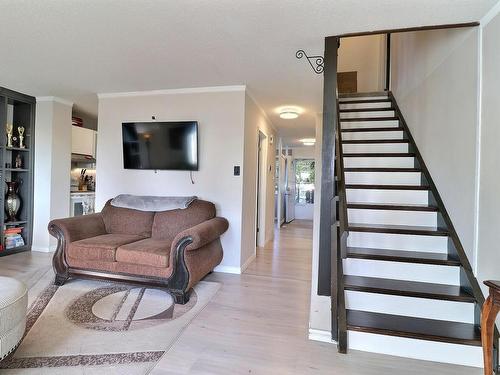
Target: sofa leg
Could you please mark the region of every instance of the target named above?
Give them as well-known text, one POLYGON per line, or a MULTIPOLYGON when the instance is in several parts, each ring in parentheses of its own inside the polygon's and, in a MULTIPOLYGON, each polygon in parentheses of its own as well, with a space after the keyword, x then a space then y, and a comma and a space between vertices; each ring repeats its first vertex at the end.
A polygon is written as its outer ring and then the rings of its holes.
POLYGON ((190 297, 189 292, 175 290, 170 290, 170 292, 174 299, 176 304, 180 304, 184 305, 185 304, 188 302, 190 297))
POLYGON ((69 277, 64 275, 56 274, 54 282, 55 285, 60 286, 64 285, 66 281, 67 281, 69 277))

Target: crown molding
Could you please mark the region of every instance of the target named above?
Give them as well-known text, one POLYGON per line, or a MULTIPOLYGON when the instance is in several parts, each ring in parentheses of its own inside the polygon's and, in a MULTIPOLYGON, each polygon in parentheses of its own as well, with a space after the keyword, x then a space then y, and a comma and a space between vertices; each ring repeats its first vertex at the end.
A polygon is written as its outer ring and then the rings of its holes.
POLYGON ((498 1, 488 12, 480 21, 480 24, 483 29, 493 18, 495 18, 499 13, 500 15, 500 1, 498 1))
POLYGON ((230 92, 239 91, 246 91, 246 85, 233 85, 231 86, 223 86, 201 87, 192 88, 170 89, 155 90, 143 91, 125 92, 107 93, 98 93, 97 95, 99 99, 109 98, 128 97, 159 95, 191 94, 200 93, 230 92))
POLYGON ((74 103, 70 101, 58 97, 52 96, 44 96, 42 97, 36 97, 36 102, 55 102, 72 107, 74 103))

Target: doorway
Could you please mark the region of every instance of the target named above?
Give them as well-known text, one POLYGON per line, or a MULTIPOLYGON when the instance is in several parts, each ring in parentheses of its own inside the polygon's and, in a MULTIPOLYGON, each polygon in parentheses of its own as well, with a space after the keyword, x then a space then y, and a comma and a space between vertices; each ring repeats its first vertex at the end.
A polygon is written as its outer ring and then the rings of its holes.
POLYGON ((263 247, 265 244, 266 213, 266 192, 267 152, 267 136, 259 130, 258 135, 257 169, 257 196, 256 203, 257 201, 256 214, 256 247, 263 247))

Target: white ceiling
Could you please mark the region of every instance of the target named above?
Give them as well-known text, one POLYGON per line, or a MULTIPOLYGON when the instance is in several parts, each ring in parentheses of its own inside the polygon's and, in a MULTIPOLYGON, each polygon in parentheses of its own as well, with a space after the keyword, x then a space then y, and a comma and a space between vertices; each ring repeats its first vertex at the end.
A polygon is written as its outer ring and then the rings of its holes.
POLYGON ((322 96, 322 76, 314 74, 306 62, 295 58, 295 51, 302 49, 311 54, 322 54, 325 36, 349 32, 475 21, 479 20, 499 0, 162 0, 0 0, 0 85, 36 96, 58 96, 75 101, 80 110, 95 113, 97 109, 95 93, 245 84, 288 142, 314 135, 314 113, 321 112, 322 96), (299 105, 305 113, 296 120, 282 121, 274 111, 282 105, 299 105))

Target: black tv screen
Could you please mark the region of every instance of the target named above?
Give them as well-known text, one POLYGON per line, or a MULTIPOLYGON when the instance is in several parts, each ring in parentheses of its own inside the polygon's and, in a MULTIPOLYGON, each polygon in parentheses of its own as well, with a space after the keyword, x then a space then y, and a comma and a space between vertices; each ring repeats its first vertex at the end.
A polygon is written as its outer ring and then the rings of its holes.
POLYGON ((143 122, 123 123, 122 126, 124 169, 130 169, 176 170, 198 170, 198 125, 196 121, 184 121, 180 122, 143 122))

